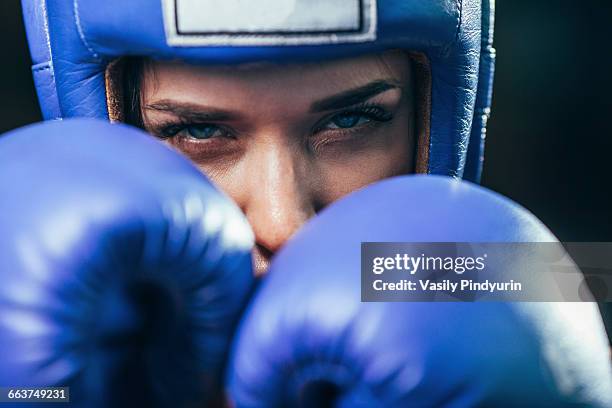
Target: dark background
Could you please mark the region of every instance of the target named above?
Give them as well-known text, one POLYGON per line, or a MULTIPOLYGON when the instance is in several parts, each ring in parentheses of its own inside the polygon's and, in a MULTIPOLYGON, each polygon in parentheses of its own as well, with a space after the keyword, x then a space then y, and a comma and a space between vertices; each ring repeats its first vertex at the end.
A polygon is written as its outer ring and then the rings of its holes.
MULTIPOLYGON (((612 2, 605 0, 497 0, 495 45, 498 54, 492 116, 489 126, 483 184, 515 200, 532 211, 563 241, 612 241, 612 184, 609 174, 612 170, 612 2)), ((30 64, 18 0, 0 0, 0 37, 4 54, 0 67, 0 132, 40 120, 29 68, 30 64)))
POLYGON ((599 0, 554 0, 548 1, 526 0, 499 0, 497 6, 496 45, 498 56, 492 115, 488 135, 483 178, 483 184, 514 199, 535 213, 563 241, 612 241, 612 185, 610 181, 612 148, 612 2, 599 0))

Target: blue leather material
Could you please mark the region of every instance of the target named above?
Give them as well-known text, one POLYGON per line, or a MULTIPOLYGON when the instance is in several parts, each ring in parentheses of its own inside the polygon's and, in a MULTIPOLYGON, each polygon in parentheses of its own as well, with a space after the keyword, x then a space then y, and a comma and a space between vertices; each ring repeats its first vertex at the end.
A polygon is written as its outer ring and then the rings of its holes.
POLYGON ((22 4, 26 30, 33 65, 32 69, 34 81, 40 103, 42 115, 45 120, 59 119, 61 117, 51 54, 51 49, 48 28, 48 18, 45 0, 23 0, 22 4))
MULTIPOLYGON (((612 407, 612 379, 607 338, 595 303, 461 302, 361 302, 361 242, 520 242, 557 241, 550 231, 528 211, 503 197, 473 184, 436 176, 407 176, 384 181, 353 193, 329 206, 307 224, 277 255, 248 309, 238 332, 229 367, 228 383, 231 397, 237 407, 331 406, 342 407, 612 407), (297 405, 308 396, 311 405, 297 405)), ((508 258, 507 269, 513 269, 513 260, 508 258)))
POLYGON ((95 119, 46 122, 11 132, 0 137, 0 226, 0 385, 5 386, 70 386, 71 407, 177 406, 221 398, 223 379, 221 375, 233 330, 254 285, 251 264, 252 231, 239 209, 219 191, 184 157, 143 132, 123 125, 112 125, 95 119))
POLYGON ((48 19, 46 5, 46 0, 22 0, 23 15, 30 52, 34 66, 51 60, 51 52, 48 28, 48 19))
POLYGON ((45 102, 40 105, 43 118, 46 120, 50 120, 61 119, 62 116, 60 111, 58 95, 56 89, 56 84, 53 67, 51 61, 47 61, 39 64, 33 65, 32 70, 34 82, 37 94, 39 100, 45 102))
MULTIPOLYGON (((328 45, 209 47, 172 47, 167 45, 160 1, 142 0, 55 0, 51 1, 37 0, 36 5, 47 7, 47 25, 41 28, 42 21, 28 14, 38 14, 34 7, 23 7, 28 32, 37 33, 48 27, 58 100, 62 117, 107 117, 104 77, 104 72, 108 62, 120 56, 135 55, 164 59, 178 59, 197 64, 234 63, 268 60, 275 61, 297 61, 344 57, 392 48, 401 48, 425 53, 430 60, 432 73, 432 100, 429 157, 429 173, 460 177, 464 170, 478 82, 478 71, 480 56, 481 0, 378 0, 378 28, 376 41, 328 45)), ((41 36, 29 35, 32 52, 36 53, 40 46, 41 36)), ((42 94, 41 105, 54 104, 53 97, 45 90, 42 94)), ((32 0, 23 0, 25 6, 32 0)))
POLYGON ((493 48, 494 18, 495 5, 493 0, 483 0, 482 11, 482 26, 481 33, 482 41, 477 96, 474 111, 474 116, 466 159, 466 164, 463 177, 466 180, 478 183, 481 177, 484 159, 484 153, 487 122, 489 118, 492 99, 493 84, 495 61, 495 49, 493 48))

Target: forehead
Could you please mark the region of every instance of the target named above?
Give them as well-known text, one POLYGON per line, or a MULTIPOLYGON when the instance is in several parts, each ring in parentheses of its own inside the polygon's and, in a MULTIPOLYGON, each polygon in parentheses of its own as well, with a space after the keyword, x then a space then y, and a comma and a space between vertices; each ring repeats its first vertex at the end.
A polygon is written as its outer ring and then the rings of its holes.
POLYGON ((314 63, 286 64, 263 63, 227 66, 201 66, 169 61, 149 61, 144 71, 144 91, 146 96, 171 97, 180 94, 187 95, 197 93, 204 95, 210 94, 220 98, 234 94, 246 94, 253 93, 260 97, 264 94, 281 94, 285 93, 294 97, 312 97, 340 92, 352 87, 363 85, 376 80, 393 80, 401 83, 409 80, 411 76, 410 59, 407 53, 400 51, 390 51, 380 54, 373 54, 352 58, 314 63))

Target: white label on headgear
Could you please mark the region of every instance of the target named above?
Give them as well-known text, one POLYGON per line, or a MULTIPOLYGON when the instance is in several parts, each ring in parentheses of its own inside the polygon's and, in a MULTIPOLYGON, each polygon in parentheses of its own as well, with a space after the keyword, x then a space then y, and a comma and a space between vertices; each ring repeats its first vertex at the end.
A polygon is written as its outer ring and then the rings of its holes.
POLYGON ((318 44, 373 41, 376 37, 376 0, 162 0, 168 45, 174 46, 229 45, 285 45, 318 44))

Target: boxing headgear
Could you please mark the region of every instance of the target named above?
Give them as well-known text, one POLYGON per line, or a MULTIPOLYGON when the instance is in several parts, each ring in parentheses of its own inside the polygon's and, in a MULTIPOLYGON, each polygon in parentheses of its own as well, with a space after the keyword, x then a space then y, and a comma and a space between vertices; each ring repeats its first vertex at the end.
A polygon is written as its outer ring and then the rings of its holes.
POLYGON ((107 118, 113 119, 118 97, 113 91, 110 69, 115 61, 126 55, 177 60, 195 64, 221 64, 263 61, 292 62, 346 57, 392 49, 403 49, 417 54, 426 77, 420 84, 425 90, 422 102, 424 111, 418 144, 418 171, 464 178, 477 181, 480 175, 486 122, 489 114, 494 58, 492 43, 493 0, 261 0, 256 2, 240 0, 22 0, 35 81, 44 118, 51 119, 84 116, 107 118))

